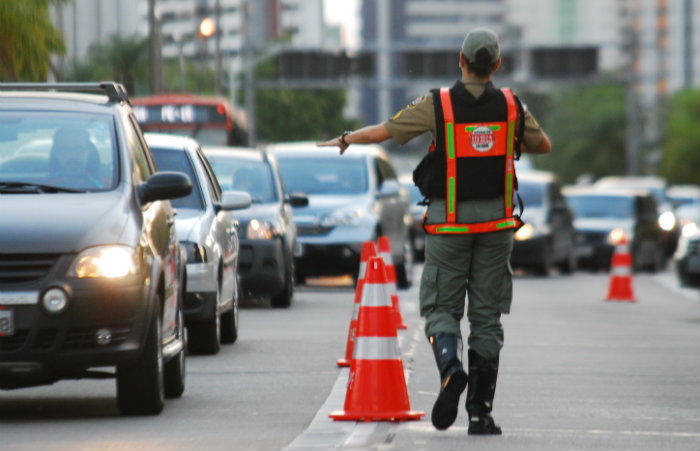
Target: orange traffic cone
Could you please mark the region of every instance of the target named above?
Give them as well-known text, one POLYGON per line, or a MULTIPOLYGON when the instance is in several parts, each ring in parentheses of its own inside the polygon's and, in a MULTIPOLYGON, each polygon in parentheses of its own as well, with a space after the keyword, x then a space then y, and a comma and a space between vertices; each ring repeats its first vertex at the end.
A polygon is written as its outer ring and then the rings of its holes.
POLYGON ((358 319, 358 325, 353 357, 350 368, 344 410, 331 412, 328 416, 335 420, 366 421, 392 421, 417 420, 424 416, 424 412, 411 411, 409 401, 403 366, 398 345, 393 308, 384 285, 388 283, 382 258, 377 257, 369 258, 358 319))
POLYGON ((376 257, 376 251, 373 241, 363 242, 360 266, 359 270, 354 303, 353 315, 351 319, 348 334, 345 357, 337 360, 338 367, 345 367, 350 366, 354 349, 354 343, 356 334, 358 318, 367 263, 370 257, 376 257))
POLYGON ((624 236, 621 241, 616 246, 612 257, 609 288, 606 300, 611 301, 623 301, 636 302, 632 286, 632 276, 631 274, 632 260, 627 240, 624 236))
POLYGON ((403 321, 400 310, 398 292, 397 294, 396 274, 391 255, 390 240, 385 236, 378 237, 378 245, 377 243, 379 257, 382 257, 387 273, 391 299, 394 309, 396 325, 397 329, 407 329, 407 325, 403 321))

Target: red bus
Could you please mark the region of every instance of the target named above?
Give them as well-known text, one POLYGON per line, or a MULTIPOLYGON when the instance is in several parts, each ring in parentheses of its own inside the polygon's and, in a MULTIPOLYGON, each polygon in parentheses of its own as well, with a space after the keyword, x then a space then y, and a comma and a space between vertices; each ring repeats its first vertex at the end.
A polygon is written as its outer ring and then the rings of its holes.
POLYGON ((183 93, 161 94, 145 97, 133 97, 131 101, 135 115, 144 131, 178 134, 190 136, 199 142, 203 146, 247 146, 247 136, 245 114, 232 108, 227 100, 223 97, 205 96, 183 93))

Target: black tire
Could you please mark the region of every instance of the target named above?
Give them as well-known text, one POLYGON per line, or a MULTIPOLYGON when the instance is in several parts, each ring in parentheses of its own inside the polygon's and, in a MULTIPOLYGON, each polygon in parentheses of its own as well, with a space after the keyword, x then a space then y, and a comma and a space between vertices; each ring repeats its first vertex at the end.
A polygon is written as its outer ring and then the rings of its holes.
POLYGON ((181 309, 178 307, 177 321, 178 319, 178 328, 177 337, 183 342, 183 346, 179 353, 164 364, 164 393, 166 398, 180 398, 185 389, 186 358, 184 318, 181 309))
POLYGON ((234 288, 232 309, 221 315, 221 343, 226 344, 231 344, 235 343, 238 337, 239 303, 240 290, 239 287, 239 279, 237 276, 236 280, 236 284, 234 288))
POLYGON ((414 257, 413 240, 407 239, 404 243, 403 262, 396 266, 396 278, 397 288, 406 289, 411 287, 413 283, 413 275, 414 257))
POLYGON ((293 278, 294 270, 293 265, 287 265, 287 269, 285 271, 285 278, 284 285, 281 292, 271 298, 270 303, 273 308, 288 308, 291 304, 293 296, 294 288, 294 276, 293 278))
POLYGON ((188 340, 189 351, 193 354, 208 355, 215 355, 220 351, 221 341, 221 317, 218 312, 220 303, 221 291, 221 283, 217 280, 217 288, 214 312, 214 317, 206 321, 196 322, 190 325, 189 329, 188 340))
MULTIPOLYGON (((144 347, 138 359, 132 364, 118 366, 116 378, 118 409, 122 415, 157 415, 163 410, 165 395, 163 357, 162 353, 161 324, 160 312, 156 308, 150 321, 148 333, 144 347)), ((154 299, 155 304, 160 306, 160 299, 154 299)))

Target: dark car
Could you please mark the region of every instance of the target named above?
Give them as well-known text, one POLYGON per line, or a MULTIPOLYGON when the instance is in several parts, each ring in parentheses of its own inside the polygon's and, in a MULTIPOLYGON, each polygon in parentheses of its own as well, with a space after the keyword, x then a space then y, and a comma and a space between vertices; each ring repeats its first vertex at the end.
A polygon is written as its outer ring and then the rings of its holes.
POLYGON ((178 238, 187 256, 184 285, 184 298, 183 307, 188 334, 188 350, 194 354, 217 354, 221 343, 230 344, 237 340, 239 325, 239 288, 238 279, 239 239, 233 210, 247 208, 251 203, 250 196, 246 192, 222 191, 212 170, 199 145, 194 139, 184 136, 146 133, 145 138, 152 152, 159 170, 184 172, 193 182, 193 190, 188 196, 173 200, 172 204, 176 209, 176 225, 178 238))
POLYGON ((524 204, 523 219, 525 224, 515 233, 511 261, 512 267, 521 267, 534 270, 537 274, 547 275, 550 268, 556 266, 562 273, 572 273, 576 268, 574 216, 561 192, 561 188, 552 173, 541 171, 525 171, 518 174, 518 192, 524 204))
POLYGON ((681 285, 692 287, 700 287, 700 230, 694 229, 682 234, 679 240, 678 247, 674 255, 676 273, 681 285))
POLYGON ((271 307, 287 307, 291 304, 294 288, 294 250, 297 245, 297 230, 293 220, 292 206, 303 206, 308 204, 307 196, 294 194, 286 195, 283 189, 275 157, 260 150, 245 148, 219 147, 207 147, 204 151, 223 189, 243 190, 250 194, 252 201, 250 208, 238 212, 237 217, 240 223, 240 247, 239 270, 242 290, 245 296, 270 298, 271 307))
POLYGON ((158 173, 121 84, 104 83, 100 84, 0 84, 0 269, 0 388, 9 389, 47 384, 63 379, 116 376, 117 404, 122 414, 157 414, 162 410, 164 397, 179 397, 185 389, 185 337, 181 304, 181 280, 184 263, 175 229, 174 212, 168 199, 188 195, 193 185, 184 173, 158 173), (16 153, 24 145, 49 138, 52 142, 48 154, 16 153), (99 95, 58 92, 77 90, 99 91, 99 95))
POLYGON ((350 274, 357 278, 363 242, 376 241, 379 236, 387 236, 390 241, 393 263, 396 269, 397 283, 400 287, 408 287, 412 284, 413 252, 410 236, 411 220, 408 195, 401 188, 395 172, 385 151, 378 145, 356 145, 340 156, 337 150, 316 147, 315 143, 290 143, 271 146, 267 149, 277 157, 284 187, 287 192, 302 192, 308 194, 309 206, 294 208, 294 219, 298 232, 298 239, 301 245, 296 256, 296 272, 298 281, 303 282, 307 276, 326 276, 350 274))
POLYGON ((406 190, 410 199, 410 211, 412 219, 411 235, 414 251, 414 256, 416 261, 424 261, 425 255, 426 233, 423 224, 423 217, 426 211, 427 206, 421 204, 424 198, 419 189, 413 181, 411 175, 408 175, 400 177, 402 188, 406 190))
POLYGON ((656 271, 663 268, 666 262, 663 232, 659 224, 655 199, 650 191, 643 189, 631 189, 615 187, 606 187, 573 186, 564 188, 563 192, 575 215, 574 223, 577 233, 577 259, 582 266, 594 269, 602 268, 609 269, 615 247, 624 240, 628 241, 634 269, 645 269, 656 271))
POLYGON ((667 192, 667 183, 663 178, 654 176, 607 176, 601 178, 595 182, 595 186, 602 188, 615 187, 646 189, 651 193, 655 200, 657 211, 657 220, 662 231, 662 240, 666 259, 671 257, 676 248, 679 237, 681 233, 681 225, 676 215, 673 203, 667 192))

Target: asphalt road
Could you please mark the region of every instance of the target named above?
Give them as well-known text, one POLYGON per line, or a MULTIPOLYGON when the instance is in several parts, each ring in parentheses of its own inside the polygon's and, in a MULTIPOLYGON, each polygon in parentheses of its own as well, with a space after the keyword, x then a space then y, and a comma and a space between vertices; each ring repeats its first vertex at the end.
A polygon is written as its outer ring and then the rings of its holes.
POLYGON ((553 273, 547 278, 517 275, 512 313, 503 318, 507 333, 493 415, 505 430, 502 437, 469 437, 466 433, 466 415, 462 409, 454 426, 445 432, 435 431, 428 418, 439 384, 432 354, 423 334, 416 303, 417 287, 400 293, 402 315, 409 328, 398 332, 411 408, 428 414, 422 420, 397 423, 334 422, 326 417, 331 410, 343 409, 347 371, 336 368, 335 361, 344 355, 354 293, 351 287, 312 287, 297 290, 291 309, 274 310, 263 302, 247 303, 241 311, 240 340, 216 356, 188 358, 187 389, 182 399, 168 401, 162 414, 156 417, 120 417, 116 409, 114 381, 64 381, 52 386, 0 392, 0 450, 392 450, 683 450, 700 451, 700 293, 678 287, 672 273, 634 275, 635 303, 602 301, 609 283, 607 274, 580 272, 571 277, 553 273))

